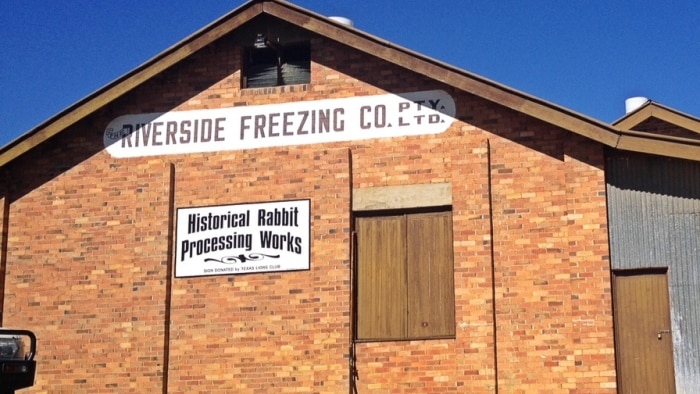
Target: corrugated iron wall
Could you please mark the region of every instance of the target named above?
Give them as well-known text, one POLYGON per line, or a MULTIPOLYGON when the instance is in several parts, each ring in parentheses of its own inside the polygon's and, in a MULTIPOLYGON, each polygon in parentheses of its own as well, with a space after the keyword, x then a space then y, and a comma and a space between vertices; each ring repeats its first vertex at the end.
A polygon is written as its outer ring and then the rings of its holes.
POLYGON ((616 152, 608 155, 606 165, 609 226, 612 270, 660 267, 668 268, 677 393, 696 393, 700 388, 700 163, 696 162, 648 155, 616 152))

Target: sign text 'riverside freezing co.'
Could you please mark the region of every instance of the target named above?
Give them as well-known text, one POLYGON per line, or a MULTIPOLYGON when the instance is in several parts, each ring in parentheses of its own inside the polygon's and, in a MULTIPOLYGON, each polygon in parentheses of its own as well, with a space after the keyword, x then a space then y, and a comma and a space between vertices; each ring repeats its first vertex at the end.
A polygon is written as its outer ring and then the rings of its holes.
POLYGON ((175 267, 175 277, 223 275, 268 272, 306 270, 310 269, 310 200, 295 200, 265 203, 183 208, 177 209, 177 229, 175 267))
POLYGON ((133 157, 233 150, 280 146, 285 146, 440 133, 446 131, 455 118, 455 104, 451 96, 441 90, 433 90, 396 95, 391 94, 254 106, 127 115, 121 116, 110 122, 104 133, 104 143, 107 150, 114 157, 133 157))

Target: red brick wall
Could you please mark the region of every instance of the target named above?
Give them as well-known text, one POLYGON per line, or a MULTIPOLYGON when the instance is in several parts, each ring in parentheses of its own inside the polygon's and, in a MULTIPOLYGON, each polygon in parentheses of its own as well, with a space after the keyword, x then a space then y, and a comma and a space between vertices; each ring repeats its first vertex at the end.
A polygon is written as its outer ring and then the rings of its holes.
POLYGON ((476 392, 548 392, 613 392, 615 387, 602 147, 564 131, 339 45, 316 38, 311 84, 277 89, 240 90, 240 50, 229 43, 214 44, 128 94, 6 167, 9 208, 5 302, 5 325, 33 329, 39 338, 38 373, 34 392, 155 392, 188 393, 347 392, 349 387, 351 188, 447 182, 452 183, 457 334, 455 339, 357 344, 356 349, 359 393, 476 392), (458 119, 447 132, 435 135, 241 151, 123 159, 111 158, 102 148, 102 132, 109 121, 122 114, 251 105, 442 88, 455 98, 458 119), (301 198, 311 199, 312 251, 310 271, 197 278, 172 278, 173 207, 272 201, 301 198))
POLYGON ((173 283, 169 391, 174 393, 211 392, 268 392, 275 387, 295 387, 334 392, 342 391, 347 385, 348 368, 346 356, 349 342, 349 261, 350 189, 349 158, 347 149, 309 149, 247 151, 230 158, 213 158, 204 169, 197 162, 178 165, 176 169, 176 206, 188 206, 193 203, 218 204, 305 198, 311 198, 312 240, 311 271, 185 279, 175 279, 173 283), (280 167, 279 162, 291 162, 295 165, 280 167), (231 168, 236 168, 233 178, 231 168))
POLYGON ((634 130, 658 134, 668 136, 692 139, 700 139, 700 134, 694 131, 689 130, 679 126, 654 117, 650 117, 632 128, 634 130))
POLYGON ((496 268, 496 322, 498 347, 499 387, 508 392, 525 392, 543 390, 550 392, 594 392, 615 387, 611 322, 610 283, 606 230, 605 185, 602 172, 603 160, 601 148, 583 139, 534 123, 513 130, 509 139, 492 140, 492 160, 495 264, 496 268), (532 149, 532 144, 542 146, 538 151, 532 149))

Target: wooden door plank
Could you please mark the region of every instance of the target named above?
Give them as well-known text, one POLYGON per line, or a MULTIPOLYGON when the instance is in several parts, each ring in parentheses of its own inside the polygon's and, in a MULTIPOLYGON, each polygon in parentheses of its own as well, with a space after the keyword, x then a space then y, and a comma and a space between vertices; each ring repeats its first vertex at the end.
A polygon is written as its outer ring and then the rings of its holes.
POLYGON ((452 250, 452 232, 451 213, 447 212, 420 214, 407 217, 407 266, 408 306, 409 315, 407 324, 409 338, 415 338, 446 337, 455 335, 454 316, 454 276, 452 250))
POLYGON ((406 308, 405 229, 403 216, 387 217, 358 218, 356 227, 358 236, 357 277, 357 337, 361 340, 392 339, 404 339, 406 334, 406 308))

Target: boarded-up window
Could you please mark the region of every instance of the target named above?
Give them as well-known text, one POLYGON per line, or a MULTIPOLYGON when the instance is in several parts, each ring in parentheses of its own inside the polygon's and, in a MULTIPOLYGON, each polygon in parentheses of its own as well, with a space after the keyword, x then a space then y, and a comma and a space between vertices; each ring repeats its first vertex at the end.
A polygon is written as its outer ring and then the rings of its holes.
POLYGON ((244 80, 244 87, 249 88, 269 87, 310 83, 310 43, 296 43, 298 44, 277 45, 261 48, 246 48, 246 61, 243 72, 244 80))
POLYGON ((455 337, 454 308, 454 285, 451 212, 424 213, 366 217, 359 217, 356 222, 357 238, 357 321, 356 336, 358 340, 398 340, 455 337))

